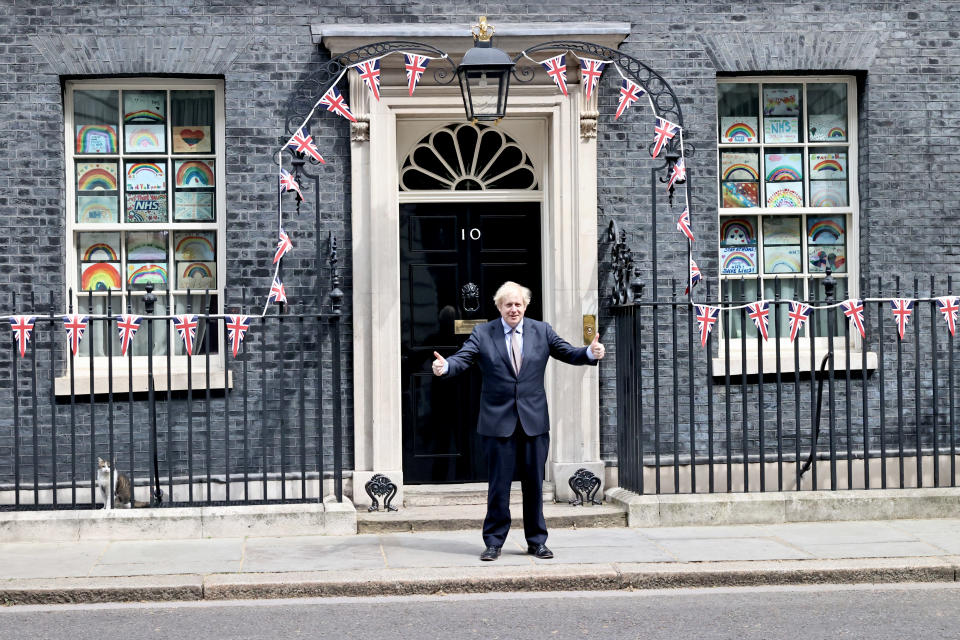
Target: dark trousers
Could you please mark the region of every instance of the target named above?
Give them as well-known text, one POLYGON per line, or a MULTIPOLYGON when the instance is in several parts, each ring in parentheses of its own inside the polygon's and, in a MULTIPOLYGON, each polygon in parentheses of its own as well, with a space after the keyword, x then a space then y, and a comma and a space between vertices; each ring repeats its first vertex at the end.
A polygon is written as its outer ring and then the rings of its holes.
POLYGON ((486 546, 503 546, 511 524, 510 507, 510 488, 515 469, 519 467, 523 500, 523 514, 524 532, 528 544, 544 544, 547 538, 547 531, 543 511, 542 487, 544 478, 544 469, 549 447, 549 433, 529 437, 518 423, 513 434, 508 437, 482 436, 487 457, 488 477, 488 495, 487 512, 483 526, 483 539, 486 546))

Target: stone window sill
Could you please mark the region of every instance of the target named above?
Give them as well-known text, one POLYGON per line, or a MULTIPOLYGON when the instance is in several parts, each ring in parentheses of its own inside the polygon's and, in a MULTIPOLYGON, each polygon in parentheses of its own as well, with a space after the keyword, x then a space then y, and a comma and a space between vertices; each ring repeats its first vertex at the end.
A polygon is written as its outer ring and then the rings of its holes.
MULTIPOLYGON (((93 378, 93 392, 97 395, 110 393, 125 394, 130 391, 132 377, 132 391, 136 393, 149 391, 150 375, 147 370, 134 367, 131 376, 127 367, 114 367, 112 388, 110 384, 110 376, 96 372, 93 378)), ((186 367, 175 367, 170 371, 169 391, 205 390, 207 383, 206 366, 194 364, 189 380, 186 367)), ((223 367, 218 364, 211 363, 209 378, 210 388, 221 390, 233 387, 233 375, 227 376, 223 367)), ((76 370, 73 379, 73 395, 77 397, 89 396, 91 387, 89 371, 76 370)), ((158 392, 166 392, 169 386, 166 367, 154 367, 153 376, 154 390, 158 392)), ((71 397, 71 379, 69 374, 55 379, 55 396, 60 397, 71 397)))

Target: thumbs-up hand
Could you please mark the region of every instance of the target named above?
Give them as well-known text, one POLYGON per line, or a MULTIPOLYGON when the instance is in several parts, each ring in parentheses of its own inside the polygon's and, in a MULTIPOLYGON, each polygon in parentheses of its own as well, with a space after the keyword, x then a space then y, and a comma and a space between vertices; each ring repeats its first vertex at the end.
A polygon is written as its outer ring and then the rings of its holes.
POLYGON ((434 351, 434 355, 435 359, 432 365, 432 370, 435 376, 441 376, 446 365, 446 361, 438 352, 434 351))
POLYGON ((605 355, 605 349, 604 345, 599 342, 599 332, 595 334, 593 339, 589 346, 589 348, 593 356, 598 360, 603 359, 605 355))

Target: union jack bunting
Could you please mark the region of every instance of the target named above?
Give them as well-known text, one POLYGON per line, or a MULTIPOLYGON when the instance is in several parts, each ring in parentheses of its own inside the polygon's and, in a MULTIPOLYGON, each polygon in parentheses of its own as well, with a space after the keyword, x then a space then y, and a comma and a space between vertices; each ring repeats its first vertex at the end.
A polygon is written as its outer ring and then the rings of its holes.
POLYGON ((377 59, 364 62, 354 65, 361 79, 370 91, 375 99, 379 102, 380 98, 380 83, 381 79, 380 60, 378 57, 377 59))
POLYGON ((654 147, 651 153, 653 158, 657 158, 665 144, 674 137, 680 130, 679 126, 662 118, 657 118, 657 123, 655 127, 655 134, 654 147))
POLYGON ((943 315, 948 325, 952 337, 955 335, 956 320, 958 312, 960 309, 960 299, 956 296, 945 296, 937 298, 937 303, 938 309, 943 315))
POLYGON ((688 295, 693 287, 698 284, 701 279, 701 272, 695 261, 692 259, 690 259, 690 275, 689 284, 687 288, 684 293, 684 295, 688 295))
POLYGON ((684 182, 686 178, 686 172, 684 158, 680 157, 674 165, 673 169, 668 181, 667 186, 668 192, 676 182, 684 182))
POLYGON ((768 341, 769 304, 766 300, 748 304, 747 307, 749 317, 753 321, 764 341, 768 341))
POLYGON ((606 63, 602 61, 588 58, 580 58, 580 71, 584 90, 586 98, 590 99, 595 88, 601 76, 606 63))
POLYGON ((188 356, 192 356, 192 350, 198 325, 198 315, 183 314, 174 316, 172 320, 179 336, 183 340, 186 350, 188 356))
POLYGON ((284 285, 280 281, 279 277, 275 277, 269 294, 268 301, 274 301, 278 303, 286 303, 287 301, 284 285))
POLYGON ((695 305, 696 309, 696 318, 701 337, 701 346, 705 346, 707 340, 715 323, 717 322, 720 310, 720 308, 703 305, 695 305))
POLYGON ((691 243, 695 240, 691 225, 689 211, 688 207, 685 207, 678 220, 677 224, 677 228, 682 234, 686 236, 691 243))
POLYGON ((326 164, 314 142, 312 136, 304 125, 295 133, 286 146, 292 149, 297 153, 304 154, 308 154, 320 163, 326 164))
POLYGON ((76 314, 62 316, 64 323, 72 353, 75 357, 77 355, 79 344, 87 325, 88 317, 76 314))
POLYGON ((228 315, 225 317, 226 323, 226 328, 228 332, 228 337, 232 345, 232 354, 236 358, 240 344, 244 341, 245 333, 250 329, 251 317, 244 315, 228 315))
POLYGON ((619 101, 617 110, 614 119, 618 119, 624 111, 643 96, 645 92, 639 85, 628 80, 623 79, 619 93, 619 101))
POLYGON ((547 75, 551 77, 560 89, 565 97, 568 95, 566 79, 565 53, 551 58, 550 58, 541 63, 547 72, 547 75))
POLYGON ((811 314, 811 310, 810 306, 803 303, 792 301, 790 303, 788 317, 790 324, 790 339, 792 343, 796 338, 803 326, 809 318, 811 314))
POLYGON ((405 67, 407 78, 409 95, 412 96, 417 83, 420 81, 429 61, 428 57, 414 54, 404 54, 405 60, 405 67))
POLYGON ((340 91, 334 86, 329 89, 320 100, 319 103, 327 107, 327 111, 336 113, 352 122, 357 122, 356 118, 351 113, 347 104, 340 91))
POLYGON ((860 334, 861 338, 865 338, 864 315, 864 304, 862 300, 856 299, 850 299, 845 301, 841 304, 841 308, 844 314, 856 328, 860 334))
POLYGON ((124 314, 116 317, 118 333, 121 340, 121 355, 126 355, 134 337, 141 324, 142 317, 130 314, 124 314))
POLYGON ((279 182, 280 180, 280 185, 281 193, 288 191, 295 191, 300 201, 304 201, 304 198, 299 184, 296 180, 294 176, 285 169, 281 168, 279 182))
POLYGON ((21 358, 25 356, 25 349, 30 339, 31 333, 34 327, 35 316, 17 315, 15 316, 10 316, 11 327, 18 345, 21 358))
POLYGON ((905 330, 914 307, 914 301, 909 299, 893 299, 891 302, 891 309, 898 326, 899 336, 901 340, 904 338, 905 330))
POLYGON ((279 230, 279 240, 277 244, 277 249, 272 263, 275 264, 288 252, 293 248, 288 234, 282 229, 279 230))

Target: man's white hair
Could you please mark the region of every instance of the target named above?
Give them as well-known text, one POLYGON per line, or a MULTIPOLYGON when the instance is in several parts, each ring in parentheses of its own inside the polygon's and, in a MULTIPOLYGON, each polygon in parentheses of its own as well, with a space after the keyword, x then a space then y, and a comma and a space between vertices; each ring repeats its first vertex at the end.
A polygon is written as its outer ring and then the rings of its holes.
POLYGON ((532 298, 532 294, 531 290, 515 282, 507 281, 502 284, 495 293, 494 298, 495 305, 499 308, 508 294, 515 292, 520 294, 523 300, 525 305, 529 305, 532 298))

